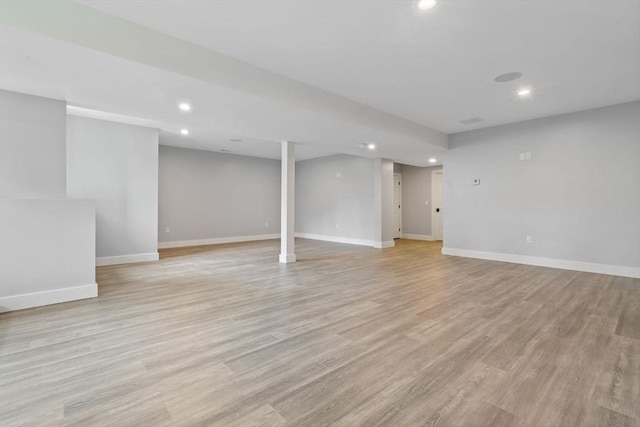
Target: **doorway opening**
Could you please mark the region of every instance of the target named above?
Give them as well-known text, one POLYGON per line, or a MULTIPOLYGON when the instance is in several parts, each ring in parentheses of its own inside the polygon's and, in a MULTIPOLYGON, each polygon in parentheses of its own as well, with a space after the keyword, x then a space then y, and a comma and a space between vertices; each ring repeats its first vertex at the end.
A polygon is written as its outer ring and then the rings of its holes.
POLYGON ((444 185, 443 169, 439 169, 431 171, 431 188, 432 210, 431 214, 432 224, 432 236, 434 240, 441 241, 443 240, 443 183, 444 185))
POLYGON ((394 173, 394 188, 393 197, 394 201, 393 218, 394 229, 393 238, 396 239, 400 238, 402 234, 402 186, 401 188, 402 176, 398 173, 394 173))

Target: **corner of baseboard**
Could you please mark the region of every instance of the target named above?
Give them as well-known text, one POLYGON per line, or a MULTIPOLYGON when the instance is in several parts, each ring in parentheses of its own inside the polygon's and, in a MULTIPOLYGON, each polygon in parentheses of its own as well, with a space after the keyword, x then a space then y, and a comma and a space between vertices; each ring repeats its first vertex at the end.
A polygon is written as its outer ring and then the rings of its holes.
POLYGON ((373 247, 379 249, 390 248, 395 246, 395 241, 393 240, 389 241, 377 242, 373 242, 373 247))
POLYGON ((296 262, 296 255, 294 254, 280 254, 279 257, 279 262, 282 263, 286 264, 287 263, 292 263, 296 262))

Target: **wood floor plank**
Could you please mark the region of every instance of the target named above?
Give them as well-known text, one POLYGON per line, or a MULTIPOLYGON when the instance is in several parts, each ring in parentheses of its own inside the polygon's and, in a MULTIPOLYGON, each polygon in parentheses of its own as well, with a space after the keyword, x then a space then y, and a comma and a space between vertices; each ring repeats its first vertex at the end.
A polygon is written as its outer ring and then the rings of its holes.
POLYGON ((278 264, 278 240, 161 250, 160 261, 97 268, 98 298, 0 314, 0 426, 139 425, 204 426, 520 426, 637 426, 640 418, 640 280, 440 255, 441 243, 398 240, 395 248, 382 249, 297 239, 297 264, 278 264))
POLYGON ((624 281, 628 288, 624 300, 622 312, 621 312, 615 333, 622 336, 636 339, 640 339, 640 298, 637 293, 637 285, 634 279, 625 278, 624 281))
POLYGON ((622 337, 615 336, 609 350, 605 353, 594 397, 595 402, 601 406, 633 418, 640 421, 640 341, 622 337))
POLYGON ((631 418, 612 410, 605 408, 600 408, 599 415, 600 415, 598 424, 593 424, 599 427, 640 427, 640 422, 636 419, 631 418))

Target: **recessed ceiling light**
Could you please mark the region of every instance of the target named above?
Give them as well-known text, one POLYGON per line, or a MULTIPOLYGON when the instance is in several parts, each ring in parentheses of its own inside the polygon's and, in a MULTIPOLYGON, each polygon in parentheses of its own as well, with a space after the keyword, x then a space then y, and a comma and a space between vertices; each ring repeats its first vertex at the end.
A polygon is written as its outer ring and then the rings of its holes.
POLYGON ((513 81, 522 77, 522 73, 518 72, 509 72, 500 75, 494 78, 494 81, 497 82, 501 83, 513 81))
POLYGON ((367 148, 370 150, 374 150, 376 147, 376 145, 372 143, 368 143, 370 144, 367 144, 367 148))
POLYGON ((420 0, 418 3, 418 7, 423 10, 432 8, 436 5, 437 1, 438 0, 420 0))
POLYGON ((181 129, 180 133, 183 135, 189 135, 189 130, 187 129, 181 129))
POLYGON ((231 142, 242 142, 242 140, 240 139, 233 138, 228 140, 231 142))
POLYGON ((180 103, 179 105, 179 109, 183 111, 189 111, 191 110, 191 106, 187 103, 180 103))
POLYGON ((437 161, 437 159, 435 158, 430 158, 428 159, 429 163, 436 163, 437 161))

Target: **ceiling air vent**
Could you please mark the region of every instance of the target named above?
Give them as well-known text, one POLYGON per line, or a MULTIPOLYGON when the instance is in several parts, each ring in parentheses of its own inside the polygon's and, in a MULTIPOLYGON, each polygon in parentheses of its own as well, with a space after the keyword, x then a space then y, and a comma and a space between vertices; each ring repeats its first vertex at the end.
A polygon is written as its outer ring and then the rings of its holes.
POLYGON ((466 120, 461 120, 459 123, 466 125, 470 125, 479 123, 484 122, 484 119, 477 117, 473 117, 475 118, 464 119, 466 120))

